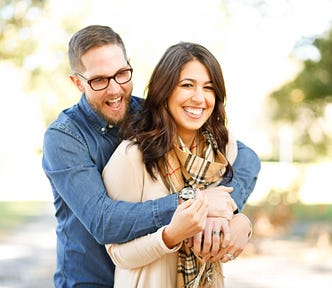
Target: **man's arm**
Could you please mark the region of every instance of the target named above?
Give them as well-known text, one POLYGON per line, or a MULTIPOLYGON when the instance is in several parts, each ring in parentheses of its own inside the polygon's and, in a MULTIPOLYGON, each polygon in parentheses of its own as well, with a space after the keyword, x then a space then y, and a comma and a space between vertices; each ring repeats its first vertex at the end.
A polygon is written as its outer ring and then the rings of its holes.
POLYGON ((233 177, 231 182, 229 176, 224 178, 220 184, 229 187, 233 187, 233 191, 230 196, 233 198, 237 205, 239 211, 242 211, 243 207, 247 200, 250 195, 254 189, 261 166, 260 160, 255 152, 247 146, 241 142, 237 140, 238 152, 237 157, 233 165, 233 177))
POLYGON ((172 253, 180 249, 183 240, 193 236, 203 228, 206 220, 207 210, 207 204, 204 200, 202 192, 197 199, 191 199, 179 205, 175 212, 170 224, 161 228, 156 232, 136 239, 132 241, 122 244, 116 244, 106 245, 107 250, 116 266, 126 269, 135 269, 152 263, 167 254, 172 253))
POLYGON ((120 243, 128 241, 155 231, 159 228, 169 223, 178 205, 178 198, 176 194, 170 195, 154 201, 147 201, 143 203, 132 203, 120 201, 114 201, 107 197, 101 174, 91 157, 86 144, 79 135, 72 130, 69 134, 67 127, 62 131, 53 127, 47 131, 44 138, 43 167, 46 174, 50 181, 55 198, 55 204, 61 212, 69 208, 89 232, 100 244, 113 243, 120 243), (65 207, 63 200, 68 207, 65 207))

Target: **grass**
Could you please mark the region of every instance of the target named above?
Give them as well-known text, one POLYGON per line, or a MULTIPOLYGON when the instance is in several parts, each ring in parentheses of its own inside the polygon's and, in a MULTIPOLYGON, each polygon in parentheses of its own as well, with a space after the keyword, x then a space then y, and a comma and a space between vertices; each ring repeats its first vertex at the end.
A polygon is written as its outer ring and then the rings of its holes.
POLYGON ((0 236, 6 232, 7 230, 12 229, 26 222, 31 220, 39 215, 40 210, 43 208, 44 202, 18 201, 20 202, 12 201, 0 201, 0 236))
MULTIPOLYGON (((264 211, 266 214, 275 219, 285 217, 285 208, 289 213, 284 222, 289 222, 288 219, 296 221, 314 222, 319 221, 328 222, 332 223, 332 204, 312 205, 304 205, 300 203, 294 204, 278 209, 278 205, 269 205, 265 203, 259 206, 254 206, 246 205, 244 211, 248 216, 252 216, 258 210, 264 211)), ((39 215, 41 210, 45 207, 45 202, 39 201, 0 201, 0 237, 6 233, 7 231, 32 220, 39 215)))
POLYGON ((313 204, 311 205, 299 203, 293 204, 289 204, 279 205, 281 204, 274 205, 267 203, 263 203, 260 205, 256 205, 254 206, 247 204, 242 212, 246 213, 248 215, 252 215, 258 210, 263 212, 268 215, 273 215, 277 217, 285 214, 286 212, 294 221, 332 221, 332 204, 313 204))
POLYGON ((313 205, 293 204, 292 209, 293 215, 295 219, 303 221, 303 220, 312 221, 331 221, 332 224, 332 204, 321 204, 313 205))

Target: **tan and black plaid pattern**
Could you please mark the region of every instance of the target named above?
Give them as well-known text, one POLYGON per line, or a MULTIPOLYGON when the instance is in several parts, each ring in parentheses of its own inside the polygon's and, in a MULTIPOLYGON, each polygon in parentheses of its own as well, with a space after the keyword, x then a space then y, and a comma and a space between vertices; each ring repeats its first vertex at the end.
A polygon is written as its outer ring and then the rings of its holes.
POLYGON ((178 259, 178 287, 190 287, 191 284, 195 281, 195 277, 197 274, 196 256, 193 254, 190 248, 183 244, 179 252, 178 259))
POLYGON ((196 138, 195 144, 189 149, 184 145, 182 140, 178 137, 178 145, 166 155, 164 159, 167 160, 160 167, 163 176, 173 193, 180 191, 184 186, 191 186, 195 188, 204 188, 213 182, 220 181, 228 163, 227 160, 222 153, 214 148, 210 139, 213 135, 205 133, 196 138))
MULTIPOLYGON (((175 193, 187 186, 203 189, 213 182, 220 181, 228 163, 226 159, 217 148, 215 141, 211 133, 205 131, 197 136, 193 146, 188 149, 180 138, 178 138, 178 145, 165 156, 166 161, 159 166, 163 177, 171 192, 175 193)), ((204 263, 196 257, 190 248, 184 243, 179 251, 178 262, 178 287, 192 287, 195 283, 196 277, 200 277, 198 287, 208 287, 211 280, 211 276, 214 271, 214 265, 210 263, 204 263)))

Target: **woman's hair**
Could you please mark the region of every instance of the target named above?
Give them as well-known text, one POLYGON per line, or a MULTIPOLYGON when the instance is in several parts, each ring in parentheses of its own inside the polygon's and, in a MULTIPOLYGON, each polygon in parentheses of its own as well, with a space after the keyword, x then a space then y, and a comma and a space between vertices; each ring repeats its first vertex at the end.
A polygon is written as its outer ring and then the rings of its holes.
POLYGON ((187 42, 181 42, 168 48, 154 69, 147 87, 146 88, 146 99, 142 111, 124 121, 122 128, 120 131, 121 138, 133 140, 143 154, 143 160, 147 170, 153 179, 156 179, 154 172, 158 167, 158 163, 172 148, 177 135, 177 130, 175 122, 167 107, 167 101, 179 81, 179 77, 184 65, 192 60, 196 60, 203 64, 207 69, 211 78, 216 96, 214 109, 212 114, 204 125, 204 129, 208 130, 213 134, 221 152, 225 155, 225 148, 228 141, 228 132, 226 128, 226 115, 224 107, 226 98, 226 93, 222 71, 219 63, 210 51, 201 45, 187 42))
POLYGON ((100 47, 106 45, 112 44, 120 46, 123 51, 126 60, 127 60, 127 56, 125 47, 120 35, 111 28, 107 26, 95 25, 90 25, 76 32, 71 38, 69 42, 68 53, 69 60, 71 68, 73 72, 84 72, 85 68, 81 61, 81 57, 90 49, 96 47, 100 47))

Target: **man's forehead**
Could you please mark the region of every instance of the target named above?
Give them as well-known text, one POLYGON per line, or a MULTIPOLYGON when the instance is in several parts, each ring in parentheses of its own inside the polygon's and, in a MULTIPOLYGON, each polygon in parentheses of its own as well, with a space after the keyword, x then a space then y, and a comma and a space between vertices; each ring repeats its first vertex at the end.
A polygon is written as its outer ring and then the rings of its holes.
POLYGON ((117 45, 103 45, 105 46, 96 47, 92 48, 85 53, 81 58, 82 64, 84 65, 86 72, 86 76, 90 76, 87 74, 96 75, 112 75, 121 69, 127 66, 127 61, 125 57, 124 53, 121 47, 117 45))

